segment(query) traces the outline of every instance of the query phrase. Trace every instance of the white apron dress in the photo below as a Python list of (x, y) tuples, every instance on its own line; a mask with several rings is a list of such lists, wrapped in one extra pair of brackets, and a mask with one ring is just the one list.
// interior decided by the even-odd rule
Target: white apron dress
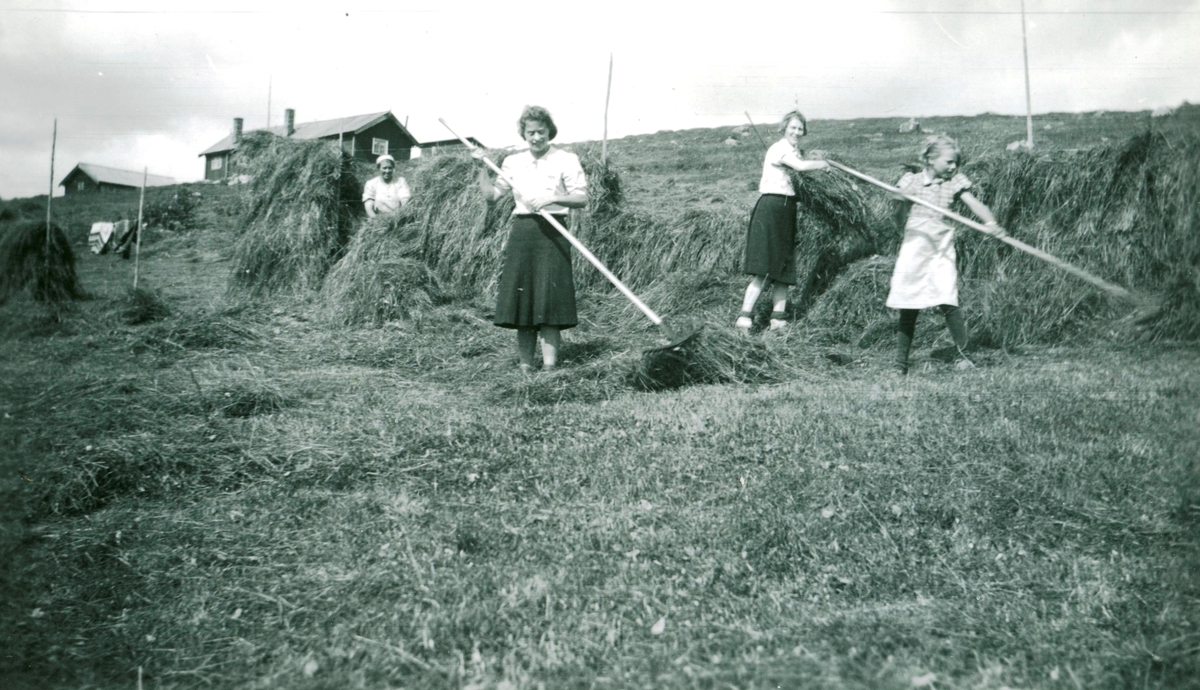
[[(958, 280), (956, 260), (954, 227), (943, 216), (926, 207), (915, 204), (911, 208), (891, 281), (886, 306), (895, 309), (922, 309), (944, 305), (958, 306)], [(906, 193), (946, 209), (962, 192), (970, 188), (972, 182), (964, 175), (958, 172), (951, 180), (930, 179), (925, 172), (905, 174), (896, 186)]]

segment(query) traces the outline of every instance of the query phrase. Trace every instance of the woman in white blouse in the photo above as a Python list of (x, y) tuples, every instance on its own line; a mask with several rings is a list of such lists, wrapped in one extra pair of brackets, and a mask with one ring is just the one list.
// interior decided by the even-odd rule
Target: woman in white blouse
[(369, 180), (364, 187), (363, 202), (367, 215), (372, 218), (381, 213), (394, 213), (410, 201), (411, 193), (407, 183), (404, 177), (395, 175), (396, 164), (394, 158), (386, 153), (378, 157), (376, 163), (377, 167), (380, 171), (380, 175)]
[[(496, 201), (508, 192), (513, 194), (515, 203), (510, 234), (504, 250), (504, 263), (498, 288), (494, 325), (517, 330), (517, 348), (521, 369), (527, 372), (535, 369), (534, 351), (539, 334), (542, 341), (542, 367), (549, 370), (556, 365), (561, 330), (578, 325), (569, 242), (539, 212), (546, 211), (566, 226), (568, 209), (586, 207), (586, 178), (577, 155), (550, 145), (558, 131), (549, 113), (539, 106), (526, 106), (518, 122), (518, 132), (530, 148), (505, 157), (501, 168), (513, 186), (503, 178), (492, 181), (484, 167), (479, 169), (479, 185), (487, 200)], [(478, 159), (485, 152), (477, 149), (474, 154)]]
[(788, 286), (796, 283), (794, 250), (796, 227), (796, 194), (791, 177), (792, 171), (805, 172), (829, 169), (829, 164), (820, 160), (804, 160), (798, 145), (799, 139), (807, 134), (807, 121), (797, 109), (784, 115), (780, 128), (783, 137), (767, 150), (759, 187), (760, 196), (750, 217), (744, 263), (744, 273), (754, 276), (746, 290), (740, 314), (736, 322), (737, 328), (748, 332), (753, 325), (751, 315), (754, 306), (767, 284), (771, 284), (773, 308), (769, 326), (773, 330), (786, 326), (785, 310)]

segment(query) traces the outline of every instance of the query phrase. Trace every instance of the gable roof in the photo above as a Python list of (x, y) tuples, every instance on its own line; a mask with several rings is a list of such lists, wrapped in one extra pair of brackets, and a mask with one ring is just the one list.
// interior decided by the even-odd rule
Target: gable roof
[[(389, 119), (415, 142), (411, 134), (390, 111), (380, 112), (312, 122), (296, 124), (291, 139), (317, 139), (349, 133), (356, 134)], [(235, 146), (232, 133), (199, 154), (201, 156), (233, 150)], [(286, 125), (250, 131), (266, 131), (279, 136), (286, 136)]]
[[(141, 188), (143, 180), (143, 172), (119, 169), (82, 162), (76, 165), (71, 171), (64, 176), (58, 186), (65, 186), (67, 180), (78, 171), (88, 176), (97, 183), (103, 183)], [(147, 187), (156, 186), (173, 185), (177, 183), (173, 177), (149, 174), (145, 178)]]
[[(417, 147), (423, 149), (444, 147), (457, 146), (463, 146), (461, 139), (453, 138), (426, 142), (417, 144)], [(467, 139), (475, 145), (481, 148), (488, 148), (475, 137), (467, 137)]]

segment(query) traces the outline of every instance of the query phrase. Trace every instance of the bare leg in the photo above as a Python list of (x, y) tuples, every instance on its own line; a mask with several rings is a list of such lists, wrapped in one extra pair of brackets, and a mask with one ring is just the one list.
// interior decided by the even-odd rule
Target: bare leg
[(742, 311), (747, 312), (751, 311), (761, 294), (766, 282), (766, 276), (754, 276), (746, 290), (742, 306)]
[(772, 287), (773, 312), (781, 313), (785, 311), (788, 291), (789, 286), (782, 283), (775, 283)]
[(754, 276), (746, 289), (741, 311), (737, 323), (737, 327), (748, 331), (752, 325), (750, 314), (754, 306), (762, 292), (766, 282), (766, 276)]
[(556, 366), (558, 353), (561, 343), (560, 328), (556, 326), (541, 326), (540, 331), (542, 342), (543, 369), (551, 369)]
[(770, 326), (771, 330), (775, 330), (786, 326), (785, 312), (787, 299), (788, 285), (781, 283), (776, 283), (772, 285), (772, 296), (773, 308)]
[(529, 328), (519, 328), (517, 331), (517, 352), (520, 362), (521, 370), (530, 371), (535, 368), (534, 355), (534, 351), (537, 340), (537, 330)]

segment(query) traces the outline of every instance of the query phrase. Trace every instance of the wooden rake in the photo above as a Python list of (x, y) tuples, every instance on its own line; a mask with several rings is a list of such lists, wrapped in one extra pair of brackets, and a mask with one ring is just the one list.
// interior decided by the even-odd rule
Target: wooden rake
[[(546, 210), (538, 210), (539, 215), (548, 221), (590, 263), (646, 316), (661, 332), (660, 343), (652, 347), (645, 348), (643, 352), (652, 352), (676, 350), (687, 344), (698, 336), (701, 329), (691, 324), (669, 323), (647, 305), (597, 258), (587, 247)], [(512, 180), (489, 158), (484, 156), (480, 159), (498, 176), (503, 179), (515, 190)], [(439, 118), (439, 122), (469, 149), (474, 150), (480, 148), (453, 130), (444, 119)]]
[(1014, 238), (998, 226), (994, 229), (929, 202), (904, 193), (898, 188), (835, 161), (826, 159), (826, 163), (835, 168), (911, 202), (929, 208), (950, 219), (995, 238), (1019, 250), (1042, 260), (1101, 289), (1111, 295), (1131, 303), (1141, 310), (1156, 310), (1159, 306), (1153, 299), (1110, 282), (1048, 253)]

